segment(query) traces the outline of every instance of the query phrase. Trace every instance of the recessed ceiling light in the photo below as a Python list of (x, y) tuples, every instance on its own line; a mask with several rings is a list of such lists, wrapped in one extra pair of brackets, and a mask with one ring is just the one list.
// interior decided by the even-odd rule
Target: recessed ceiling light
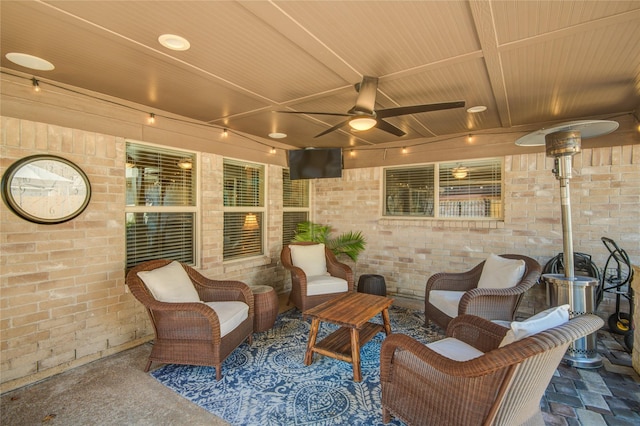
[(182, 37), (177, 35), (169, 34), (164, 34), (159, 36), (158, 40), (160, 44), (167, 48), (172, 50), (181, 51), (187, 50), (191, 47), (189, 41)]
[(483, 112), (487, 110), (487, 107), (483, 105), (477, 105), (479, 106), (474, 106), (467, 109), (467, 112), (470, 113), (476, 113)]
[(5, 55), (7, 59), (16, 64), (28, 68), (43, 71), (47, 71), (52, 70), (55, 68), (53, 64), (48, 61), (38, 57), (32, 55), (21, 53), (12, 52)]
[(268, 136), (275, 139), (279, 139), (286, 138), (287, 136), (287, 134), (278, 132), (272, 132), (271, 134), (270, 132)]

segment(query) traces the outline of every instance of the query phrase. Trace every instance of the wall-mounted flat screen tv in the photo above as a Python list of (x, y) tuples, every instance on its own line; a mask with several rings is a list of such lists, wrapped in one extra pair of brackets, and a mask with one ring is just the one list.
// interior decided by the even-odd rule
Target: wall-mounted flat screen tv
[(331, 178), (342, 177), (342, 168), (343, 164), (341, 148), (316, 148), (312, 149), (288, 150), (288, 160), (290, 171), (290, 180), (322, 178)]

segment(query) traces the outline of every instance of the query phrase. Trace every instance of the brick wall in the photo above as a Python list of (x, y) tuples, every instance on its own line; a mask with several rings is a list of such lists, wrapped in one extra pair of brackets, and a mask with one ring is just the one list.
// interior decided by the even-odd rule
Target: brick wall
[(0, 231), (2, 250), (0, 261), (1, 320), (0, 324), (1, 374), (3, 383), (28, 383), (140, 343), (151, 333), (145, 314), (125, 290), (123, 265), (124, 241), (124, 172), (122, 160), (124, 156), (124, 139), (28, 121), (2, 117), (2, 171), (18, 159), (37, 153), (47, 153), (67, 158), (80, 166), (88, 176), (92, 186), (92, 197), (88, 208), (76, 219), (58, 225), (39, 225), (20, 219), (2, 204)]
[[(150, 340), (152, 332), (145, 310), (126, 290), (124, 279), (125, 252), (124, 225), (124, 185), (125, 140), (118, 137), (14, 118), (1, 117), (0, 168), (2, 172), (17, 159), (41, 152), (66, 157), (80, 166), (90, 178), (93, 192), (90, 205), (78, 218), (60, 225), (37, 225), (18, 218), (2, 202), (0, 209), (0, 355), (1, 393)], [(382, 168), (345, 169), (343, 178), (314, 181), (314, 221), (332, 225), (337, 231), (362, 230), (369, 244), (355, 267), (356, 274), (379, 273), (386, 277), (389, 293), (422, 299), (426, 280), (433, 272), (467, 270), (491, 253), (512, 252), (528, 254), (543, 263), (562, 250), (558, 183), (551, 173), (552, 161), (540, 153), (505, 157), (505, 221), (402, 220), (380, 218)], [(600, 266), (608, 254), (598, 238), (605, 235), (617, 241), (637, 264), (640, 260), (640, 231), (637, 218), (640, 201), (640, 145), (585, 150), (575, 158), (576, 176), (571, 180), (574, 217), (574, 245), (577, 250), (592, 254)], [(278, 264), (281, 245), (282, 175), (280, 166), (267, 165), (267, 228), (265, 256), (228, 263), (222, 263), (222, 155), (201, 154), (202, 252), (201, 273), (215, 279), (238, 279), (251, 285), (270, 284), (279, 292), (289, 290), (289, 277)], [(522, 306), (533, 311), (534, 301), (545, 298), (538, 288)]]
[[(38, 225), (19, 218), (2, 203), (0, 209), (0, 273), (0, 358), (1, 392), (7, 391), (142, 343), (154, 337), (145, 309), (127, 291), (125, 284), (125, 210), (125, 139), (26, 120), (1, 117), (1, 172), (17, 160), (33, 154), (51, 154), (67, 158), (80, 166), (88, 176), (92, 186), (92, 201), (83, 213), (71, 221), (55, 225)], [(266, 247), (266, 256), (222, 264), (223, 213), (222, 208), (222, 156), (203, 154), (201, 158), (201, 201), (202, 205), (201, 238), (201, 272), (212, 279), (238, 279), (251, 285), (268, 284), (280, 291), (284, 290), (284, 271), (277, 267), (281, 244), (281, 230), (282, 168), (268, 165), (269, 186), (272, 196), (268, 213), (269, 230)]]
[[(429, 276), (439, 271), (464, 271), (479, 263), (490, 253), (517, 253), (531, 256), (544, 265), (550, 258), (563, 251), (559, 184), (552, 172), (553, 160), (541, 153), (505, 157), (504, 189), (505, 207), (505, 221), (433, 220), (382, 218), (381, 213), (382, 187), (382, 170), (378, 168), (344, 170), (343, 179), (318, 180), (315, 185), (316, 197), (314, 222), (332, 225), (337, 232), (360, 229), (367, 239), (367, 246), (355, 266), (356, 274), (375, 273), (384, 275), (389, 293), (420, 299), (424, 299), (424, 286)], [(640, 144), (584, 150), (573, 158), (574, 175), (570, 182), (572, 209), (574, 250), (590, 254), (599, 267), (603, 267), (609, 253), (599, 239), (604, 236), (614, 239), (636, 263), (640, 262), (640, 228), (638, 217), (640, 202)], [(530, 314), (541, 309), (545, 299), (544, 286), (537, 286), (523, 299), (522, 310)]]

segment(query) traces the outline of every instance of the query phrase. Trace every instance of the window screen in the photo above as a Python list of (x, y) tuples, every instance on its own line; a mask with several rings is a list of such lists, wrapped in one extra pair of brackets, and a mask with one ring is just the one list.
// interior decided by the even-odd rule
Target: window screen
[(224, 216), (224, 240), (223, 245), (224, 259), (228, 260), (259, 255), (263, 253), (263, 241), (265, 205), (264, 184), (264, 166), (235, 160), (225, 159), (223, 176)]
[(162, 258), (174, 259), (191, 265), (195, 264), (195, 237), (197, 209), (195, 192), (196, 188), (196, 154), (133, 143), (127, 143), (127, 158), (125, 171), (126, 179), (126, 237), (127, 269), (146, 260)]

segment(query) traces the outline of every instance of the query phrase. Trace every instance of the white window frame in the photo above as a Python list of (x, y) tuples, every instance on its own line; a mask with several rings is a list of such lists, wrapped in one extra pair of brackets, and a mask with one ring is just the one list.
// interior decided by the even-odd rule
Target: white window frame
[[(128, 149), (129, 145), (137, 145), (152, 150), (155, 148), (162, 151), (174, 153), (180, 156), (192, 156), (195, 160), (192, 166), (192, 179), (195, 185), (193, 198), (195, 205), (173, 206), (160, 206), (156, 207), (127, 205), (125, 188), (125, 232), (126, 232), (129, 214), (144, 213), (189, 213), (194, 215), (192, 243), (192, 252), (193, 262), (189, 263), (190, 266), (198, 267), (199, 263), (201, 247), (201, 240), (200, 233), (201, 225), (200, 202), (201, 185), (200, 172), (200, 154), (196, 151), (181, 149), (145, 142), (128, 139), (125, 142), (125, 182), (127, 172), (126, 170), (129, 166)], [(125, 235), (125, 264), (129, 266), (129, 261), (127, 255), (127, 239)]]
[[(222, 207), (223, 213), (223, 222), (226, 213), (243, 213), (247, 215), (252, 213), (254, 214), (259, 213), (262, 217), (262, 224), (258, 229), (252, 232), (260, 232), (260, 236), (259, 241), (260, 245), (260, 249), (259, 253), (248, 253), (245, 255), (239, 254), (228, 257), (224, 257), (224, 253), (226, 248), (225, 241), (227, 237), (223, 226), (222, 244), (223, 250), (223, 262), (230, 262), (265, 256), (266, 254), (266, 235), (268, 228), (268, 217), (267, 213), (268, 197), (267, 189), (268, 175), (268, 167), (263, 163), (254, 162), (227, 157), (223, 157), (223, 203)], [(229, 195), (224, 191), (228, 191), (227, 185), (227, 181), (231, 181), (232, 177), (225, 176), (224, 169), (224, 164), (234, 164), (240, 166), (248, 166), (262, 169), (262, 180), (260, 188), (262, 201), (262, 206), (234, 206), (226, 205), (225, 199)]]
[(297, 180), (294, 182), (301, 182), (307, 185), (307, 207), (289, 207), (285, 206), (285, 192), (284, 177), (284, 173), (291, 170), (287, 168), (282, 168), (283, 190), (283, 214), (282, 219), (283, 227), (281, 236), (283, 240), (283, 245), (288, 243), (291, 241), (287, 241), (284, 234), (285, 228), (285, 221), (284, 219), (285, 213), (307, 213), (307, 221), (311, 221), (311, 213), (312, 191), (312, 181), (308, 179)]
[[(397, 166), (383, 168), (382, 179), (382, 209), (381, 213), (382, 217), (390, 219), (463, 220), (487, 220), (500, 221), (504, 220), (504, 157), (491, 157), (478, 159), (459, 161), (453, 161)], [(441, 194), (445, 189), (443, 183), (440, 179), (440, 169), (458, 167), (467, 168), (471, 171), (481, 163), (500, 162), (494, 166), (499, 167), (499, 181), (491, 179), (491, 184), (500, 184), (500, 196), (493, 196), (490, 208), (484, 209), (482, 205), (478, 205), (478, 201), (469, 200), (459, 210), (465, 214), (453, 215), (443, 214), (441, 210), (444, 206), (441, 200)], [(390, 214), (387, 208), (388, 196), (392, 193), (387, 188), (387, 174), (395, 171), (422, 170), (433, 166), (432, 195), (433, 206), (431, 209), (432, 215), (411, 214), (411, 206), (408, 214)], [(469, 178), (470, 188), (481, 184), (475, 185), (470, 173)], [(489, 212), (491, 215), (474, 215), (475, 212)], [(464, 199), (461, 203), (465, 203)]]

